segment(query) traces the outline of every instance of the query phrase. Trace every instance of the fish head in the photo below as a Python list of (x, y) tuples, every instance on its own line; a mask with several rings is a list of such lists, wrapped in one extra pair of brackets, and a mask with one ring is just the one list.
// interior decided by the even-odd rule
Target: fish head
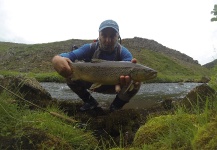
[(141, 82), (144, 81), (148, 80), (153, 79), (156, 77), (157, 77), (157, 71), (151, 68), (141, 65), (139, 65), (132, 69), (131, 74), (132, 79), (135, 81)]

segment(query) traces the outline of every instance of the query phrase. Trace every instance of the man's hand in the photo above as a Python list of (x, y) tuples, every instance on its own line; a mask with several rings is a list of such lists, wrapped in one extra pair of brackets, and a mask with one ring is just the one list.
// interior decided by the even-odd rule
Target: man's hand
[[(121, 87), (127, 86), (125, 87), (127, 87), (131, 84), (131, 80), (129, 76), (120, 76), (120, 84), (119, 84), (115, 86), (115, 90), (117, 93), (121, 91)], [(137, 63), (137, 61), (134, 57), (131, 61), (133, 63)], [(133, 84), (140, 86), (140, 83), (139, 82), (137, 82)]]
[(72, 72), (71, 68), (69, 64), (72, 63), (70, 59), (63, 57), (56, 55), (58, 56), (54, 56), (52, 60), (53, 65), (55, 70), (62, 76), (65, 78), (69, 78), (72, 74)]

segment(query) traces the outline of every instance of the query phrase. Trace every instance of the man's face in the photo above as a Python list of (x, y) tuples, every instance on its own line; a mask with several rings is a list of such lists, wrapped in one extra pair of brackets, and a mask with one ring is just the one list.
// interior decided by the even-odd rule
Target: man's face
[(107, 28), (103, 29), (100, 33), (99, 31), (99, 36), (100, 48), (106, 51), (113, 51), (115, 46), (116, 46), (117, 41), (118, 43), (119, 34), (112, 28)]

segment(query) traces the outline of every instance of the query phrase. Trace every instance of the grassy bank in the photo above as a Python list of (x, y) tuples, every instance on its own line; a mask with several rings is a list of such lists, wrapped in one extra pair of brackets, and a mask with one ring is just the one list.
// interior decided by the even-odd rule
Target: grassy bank
[[(80, 46), (86, 43), (92, 42), (92, 40), (82, 40), (73, 39), (65, 41), (58, 42), (39, 44), (18, 44), (14, 43), (0, 42), (0, 57), (1, 61), (0, 70), (4, 72), (10, 71), (11, 72), (25, 73), (36, 77), (40, 81), (63, 81), (57, 75), (52, 73), (56, 70), (54, 70), (51, 61), (54, 56), (61, 53), (66, 52), (71, 50), (71, 46), (74, 45)], [(164, 46), (157, 43), (152, 40), (148, 40), (138, 38), (134, 38), (132, 39), (122, 40), (122, 44), (126, 46), (137, 60), (137, 62), (144, 65), (154, 69), (158, 72), (158, 77), (154, 82), (174, 82), (193, 81), (204, 76), (210, 76), (210, 70), (198, 64), (191, 58), (175, 50), (168, 49)], [(144, 40), (147, 42), (145, 45)]]
[[(39, 110), (30, 110), (28, 105), (20, 105), (14, 102), (14, 98), (7, 94), (3, 92), (0, 96), (0, 115), (1, 113), (0, 120), (0, 139), (1, 143), (0, 145), (0, 149), (57, 149), (61, 150), (82, 149), (92, 149), (97, 148), (98, 142), (93, 136), (90, 131), (86, 131), (83, 129), (77, 128), (77, 123), (68, 123), (63, 120), (56, 117), (46, 112)], [(55, 107), (50, 107), (45, 109), (52, 112), (56, 112), (65, 116), (67, 116), (54, 106)]]
[(176, 149), (186, 149), (190, 150), (203, 149), (211, 150), (217, 148), (217, 134), (216, 130), (217, 124), (217, 111), (216, 113), (217, 108), (216, 97), (214, 103), (208, 100), (207, 101), (206, 105), (202, 108), (195, 106), (192, 112), (190, 112), (185, 109), (186, 108), (180, 107), (173, 113), (175, 114), (170, 114), (152, 117), (150, 116), (149, 120), (147, 121), (145, 125), (141, 126), (136, 135), (134, 139), (134, 147), (150, 150), (161, 149), (161, 150)]
[[(61, 150), (82, 149), (105, 149), (113, 149), (109, 144), (103, 145), (108, 142), (99, 141), (93, 136), (92, 131), (85, 130), (85, 128), (81, 129), (78, 123), (69, 123), (46, 112), (39, 110), (30, 110), (28, 105), (20, 105), (19, 103), (15, 102), (13, 97), (4, 91), (0, 96), (0, 134), (0, 149), (57, 149)], [(131, 145), (117, 144), (114, 149), (123, 149), (130, 148), (134, 150), (141, 149), (147, 150), (154, 149), (190, 149), (217, 149), (217, 134), (216, 130), (217, 124), (217, 98), (215, 97), (212, 99), (206, 99), (206, 105), (202, 107), (194, 106), (192, 110), (190, 111), (180, 106), (176, 108), (174, 112), (169, 111), (163, 114), (159, 113), (150, 113), (146, 123), (140, 127), (135, 136)], [(64, 116), (68, 116), (54, 105), (46, 108), (46, 110), (59, 113)], [(123, 136), (119, 142), (124, 141)]]
[(25, 73), (16, 72), (6, 71), (0, 71), (0, 75), (2, 75), (6, 77), (11, 76), (23, 76), (36, 78), (37, 81), (42, 82), (65, 82), (65, 79), (59, 75), (55, 72), (43, 73), (31, 73), (33, 72)]

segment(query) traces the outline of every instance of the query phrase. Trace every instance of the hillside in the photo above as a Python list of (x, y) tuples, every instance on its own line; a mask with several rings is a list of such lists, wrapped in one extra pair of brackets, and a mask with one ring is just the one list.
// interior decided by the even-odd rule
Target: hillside
[(211, 62), (204, 65), (203, 66), (209, 69), (211, 69), (215, 67), (216, 65), (217, 67), (217, 59), (215, 59), (215, 60)]
[[(20, 44), (4, 42), (0, 42), (0, 70), (3, 71), (5, 70), (21, 72), (31, 72), (35, 73), (50, 72), (54, 72), (51, 62), (52, 57), (57, 54), (71, 50), (72, 45), (80, 46), (86, 43), (92, 42), (94, 40), (86, 40), (72, 39), (66, 41), (38, 44)], [(160, 74), (171, 76), (202, 76), (209, 75), (209, 70), (199, 64), (197, 60), (193, 60), (192, 58), (176, 50), (171, 49), (164, 46), (153, 40), (135, 37), (131, 39), (123, 39), (122, 44), (130, 50), (135, 58), (137, 58), (138, 62), (142, 64), (146, 65), (158, 71), (159, 75)]]

